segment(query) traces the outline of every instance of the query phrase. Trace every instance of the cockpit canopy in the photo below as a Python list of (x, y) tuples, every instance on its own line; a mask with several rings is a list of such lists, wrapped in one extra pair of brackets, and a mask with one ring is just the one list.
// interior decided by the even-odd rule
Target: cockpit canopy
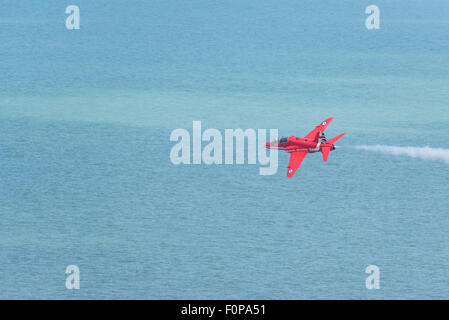
[(269, 143), (272, 145), (277, 145), (279, 144), (288, 142), (288, 137), (281, 136), (281, 137), (277, 139), (272, 141), (272, 142)]

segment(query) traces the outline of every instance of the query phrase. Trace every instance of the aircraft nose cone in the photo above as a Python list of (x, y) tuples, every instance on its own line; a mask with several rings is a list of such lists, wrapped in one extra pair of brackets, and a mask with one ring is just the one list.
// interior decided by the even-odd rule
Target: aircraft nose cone
[(268, 142), (265, 144), (266, 148), (270, 148), (270, 142)]

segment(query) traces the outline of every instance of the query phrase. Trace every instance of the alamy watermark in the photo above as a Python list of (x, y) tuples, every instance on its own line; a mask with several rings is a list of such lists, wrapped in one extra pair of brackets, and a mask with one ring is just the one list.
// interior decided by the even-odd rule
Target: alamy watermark
[(70, 265), (66, 267), (66, 269), (65, 273), (68, 274), (65, 284), (67, 289), (71, 290), (76, 289), (80, 289), (80, 270), (78, 266), (74, 265)]
[(366, 278), (365, 284), (366, 288), (371, 290), (374, 289), (380, 289), (380, 270), (378, 266), (374, 265), (370, 265), (366, 267), (365, 272), (366, 273), (370, 275)]
[(374, 5), (370, 5), (365, 9), (365, 13), (370, 15), (366, 18), (365, 23), (365, 25), (368, 30), (379, 29), (380, 29), (380, 10), (378, 6)]
[[(276, 173), (278, 168), (278, 151), (266, 149), (267, 134), (266, 129), (247, 129), (244, 131), (241, 129), (224, 129), (224, 142), (221, 130), (210, 128), (202, 132), (201, 121), (193, 121), (192, 135), (185, 129), (180, 128), (173, 130), (170, 136), (170, 142), (178, 141), (172, 148), (170, 154), (170, 159), (172, 163), (176, 165), (183, 164), (204, 164), (208, 165), (234, 164), (234, 156), (235, 158), (235, 164), (245, 164), (245, 150), (247, 150), (247, 160), (248, 164), (258, 164), (265, 167), (259, 167), (259, 175), (272, 175)], [(278, 137), (278, 129), (269, 129), (269, 140), (274, 142)], [(223, 158), (223, 144), (224, 146), (224, 161)], [(207, 143), (203, 149), (203, 142)]]
[[(374, 5), (370, 5), (366, 7), (365, 12), (368, 15), (365, 20), (365, 27), (369, 30), (375, 30), (380, 29), (380, 10), (378, 6)], [(66, 7), (65, 12), (68, 16), (65, 22), (66, 28), (69, 30), (80, 30), (80, 8), (76, 5), (70, 5)]]
[(69, 15), (66, 19), (66, 28), (69, 30), (79, 30), (80, 28), (80, 10), (78, 6), (74, 5), (70, 5), (66, 7), (65, 13)]

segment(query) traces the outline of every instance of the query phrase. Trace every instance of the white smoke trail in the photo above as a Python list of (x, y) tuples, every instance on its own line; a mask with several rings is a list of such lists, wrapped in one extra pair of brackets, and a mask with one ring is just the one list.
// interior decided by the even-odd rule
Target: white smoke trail
[(406, 155), (415, 158), (419, 158), (427, 160), (440, 160), (445, 162), (449, 164), (449, 149), (436, 148), (424, 147), (401, 147), (397, 146), (375, 145), (371, 146), (365, 145), (355, 146), (356, 149), (370, 151), (381, 152), (386, 154), (399, 155)]

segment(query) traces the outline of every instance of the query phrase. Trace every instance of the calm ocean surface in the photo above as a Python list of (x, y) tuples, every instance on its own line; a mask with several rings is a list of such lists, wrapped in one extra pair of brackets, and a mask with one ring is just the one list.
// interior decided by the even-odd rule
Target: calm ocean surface
[[(148, 299), (359, 299), (449, 298), (449, 167), (448, 163), (356, 150), (357, 145), (426, 146), (449, 149), (449, 1), (440, 1), (296, 1), (123, 1), (41, 1), (3, 0), (0, 13), (0, 298), (24, 299), (125, 298)], [(289, 154), (279, 153), (279, 171), (273, 176), (259, 176), (259, 165), (173, 165), (170, 161), (170, 132), (178, 127), (192, 131), (192, 120), (201, 120), (204, 128), (278, 128), (281, 135), (303, 136), (321, 121), (330, 116), (335, 118), (326, 131), (328, 137), (347, 132), (325, 164), (319, 155), (309, 155), (292, 180), (285, 177)], [(65, 6), (76, 3), (81, 9), (81, 30), (65, 29)], [(377, 3), (381, 13), (381, 30), (365, 29), (365, 7)], [(81, 290), (67, 290), (65, 268), (72, 263), (80, 268)], [(372, 263), (380, 267), (380, 290), (365, 289), (366, 267)]]

